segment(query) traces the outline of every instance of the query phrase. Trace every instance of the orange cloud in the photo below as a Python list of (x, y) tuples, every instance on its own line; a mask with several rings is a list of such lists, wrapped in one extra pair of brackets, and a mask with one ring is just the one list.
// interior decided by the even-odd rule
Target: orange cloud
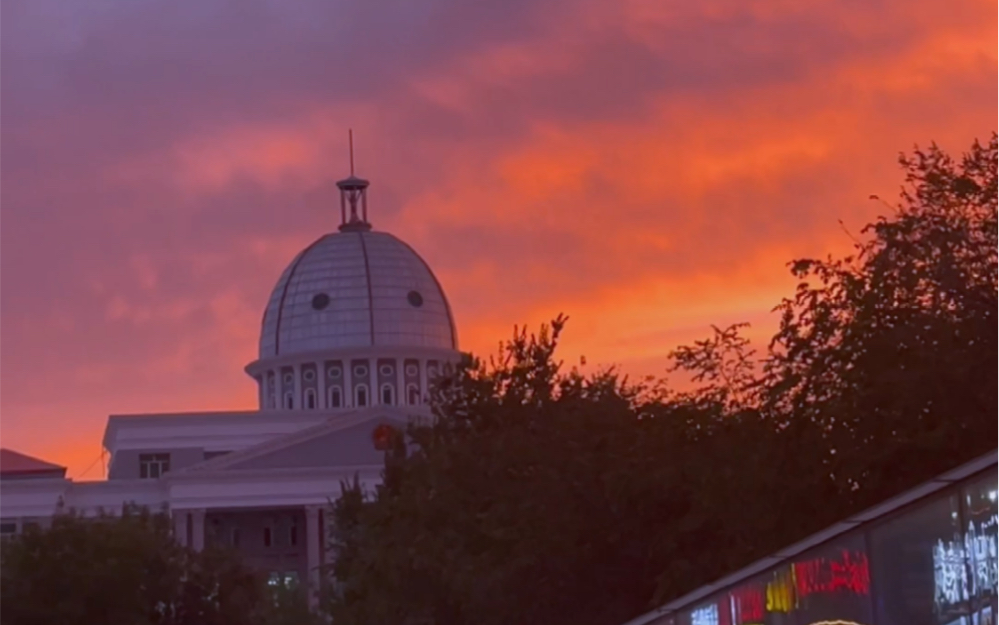
[[(4, 390), (2, 408), (4, 444), (85, 469), (109, 412), (240, 408), (254, 405), (253, 387), (241, 367), (255, 357), (260, 315), (275, 280), (299, 250), (338, 222), (333, 180), (346, 170), (345, 130), (355, 128), (359, 173), (371, 178), (372, 221), (411, 243), (435, 267), (456, 313), (462, 347), (489, 355), (517, 322), (534, 326), (563, 311), (571, 317), (564, 344), (567, 362), (618, 363), (631, 373), (661, 373), (669, 349), (707, 334), (710, 324), (753, 321), (752, 337), (762, 343), (775, 324), (768, 310), (793, 288), (784, 264), (793, 257), (843, 251), (861, 226), (885, 208), (866, 199), (873, 192), (890, 199), (900, 182), (897, 152), (934, 139), (953, 152), (995, 128), (997, 59), (996, 5), (976, 0), (863, 3), (720, 0), (692, 3), (645, 0), (585, 0), (571, 3), (509, 3), (495, 16), (473, 2), (463, 28), (427, 20), (400, 25), (355, 6), (351, 31), (334, 38), (306, 27), (330, 17), (321, 13), (290, 25), (277, 18), (244, 33), (228, 23), (202, 25), (210, 36), (182, 50), (139, 42), (146, 30), (188, 32), (152, 6), (133, 12), (123, 26), (95, 28), (87, 47), (76, 49), (53, 30), (4, 33), (5, 44), (55, 50), (46, 56), (14, 55), (4, 83)], [(36, 29), (48, 19), (40, 13), (25, 23)], [(128, 85), (117, 92), (93, 86)]]

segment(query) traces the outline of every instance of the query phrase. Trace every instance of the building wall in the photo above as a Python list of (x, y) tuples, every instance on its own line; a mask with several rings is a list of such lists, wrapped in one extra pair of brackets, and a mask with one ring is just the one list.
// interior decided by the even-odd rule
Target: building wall
[[(227, 546), (238, 550), (247, 564), (264, 572), (285, 574), (293, 572), (302, 584), (307, 580), (306, 523), (304, 510), (299, 507), (251, 511), (209, 511), (205, 517), (205, 545)], [(269, 529), (269, 546), (267, 538)]]
[(117, 451), (114, 456), (107, 478), (111, 480), (122, 479), (138, 479), (140, 475), (140, 455), (150, 453), (168, 453), (170, 457), (170, 470), (174, 471), (201, 462), (206, 459), (204, 449), (200, 447), (193, 447), (189, 448), (169, 449), (146, 449), (134, 450), (130, 449)]
[(997, 625), (997, 597), (999, 537), (997, 531), (997, 472), (995, 466), (864, 524), (709, 595), (676, 608), (660, 618), (640, 621), (649, 625), (793, 625), (819, 623), (874, 625)]
[[(347, 429), (336, 431), (263, 456), (232, 465), (232, 470), (255, 469), (271, 469), (288, 468), (381, 465), (384, 459), (384, 453), (375, 448), (372, 436), (377, 423), (370, 421)], [(394, 427), (402, 429), (406, 424), (384, 421)]]

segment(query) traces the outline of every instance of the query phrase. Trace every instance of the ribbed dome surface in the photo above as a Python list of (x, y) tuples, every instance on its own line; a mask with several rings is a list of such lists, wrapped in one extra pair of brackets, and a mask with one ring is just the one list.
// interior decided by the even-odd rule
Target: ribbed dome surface
[(273, 291), (264, 314), (260, 343), (260, 358), (352, 347), (421, 347), (457, 349), (455, 325), (444, 293), (429, 267), (415, 251), (402, 241), (387, 233), (370, 231), (345, 231), (323, 236), (300, 253), (283, 273)]

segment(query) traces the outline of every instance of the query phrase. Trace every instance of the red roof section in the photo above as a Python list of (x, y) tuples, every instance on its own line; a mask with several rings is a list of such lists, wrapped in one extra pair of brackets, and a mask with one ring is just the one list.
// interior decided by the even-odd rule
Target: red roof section
[(0, 448), (0, 474), (17, 474), (59, 472), (64, 475), (66, 468), (52, 463), (51, 463), (8, 449)]

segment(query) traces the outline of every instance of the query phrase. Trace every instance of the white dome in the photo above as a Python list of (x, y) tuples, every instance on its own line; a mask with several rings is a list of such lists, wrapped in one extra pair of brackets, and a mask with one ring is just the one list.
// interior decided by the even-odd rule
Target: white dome
[(455, 325), (443, 290), (429, 267), (410, 246), (390, 234), (361, 229), (324, 235), (300, 253), (283, 273), (273, 291), (264, 314), (259, 351), (260, 359), (334, 349), (366, 347), (415, 347), (457, 349)]

